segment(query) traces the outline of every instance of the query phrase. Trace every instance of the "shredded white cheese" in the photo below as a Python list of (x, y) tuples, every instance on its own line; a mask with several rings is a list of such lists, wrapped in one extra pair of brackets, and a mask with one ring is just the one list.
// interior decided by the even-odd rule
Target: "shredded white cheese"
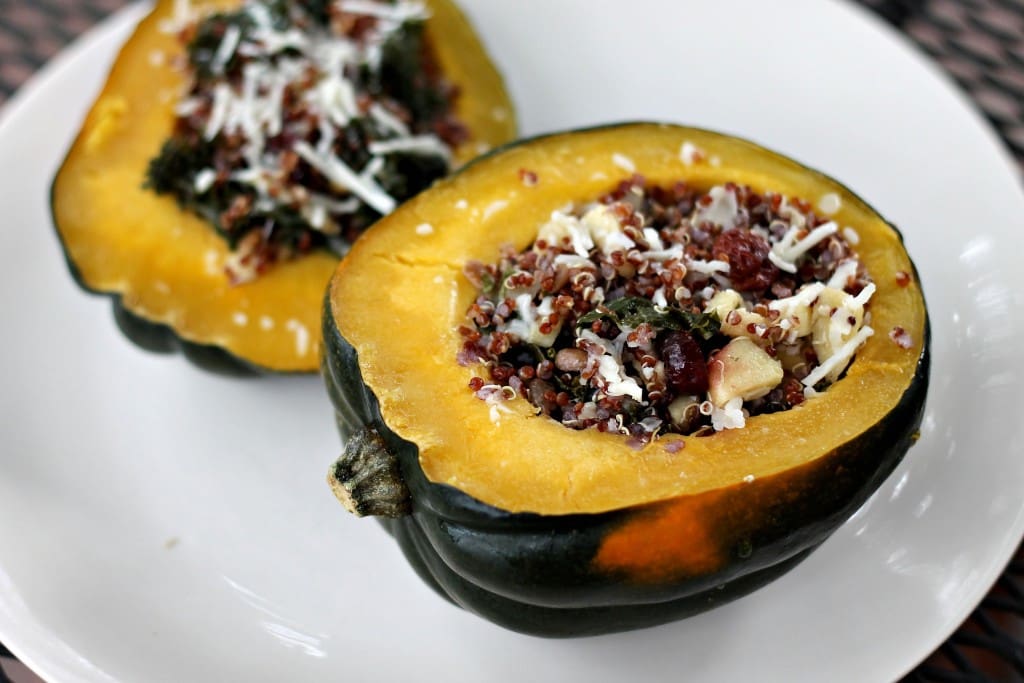
[(213, 185), (217, 176), (216, 172), (211, 168), (205, 168), (196, 173), (193, 183), (194, 189), (198, 194), (202, 194), (209, 190)]
[[(819, 363), (801, 380), (804, 397), (813, 397), (817, 382), (836, 382), (862, 344), (874, 333), (866, 307), (876, 288), (867, 282), (856, 296), (845, 291), (859, 286), (860, 262), (852, 255), (836, 263), (827, 282), (811, 282), (787, 297), (770, 300), (760, 290), (742, 291), (729, 280), (731, 253), (714, 260), (718, 246), (700, 253), (706, 259), (692, 258), (674, 235), (651, 228), (638, 208), (628, 220), (631, 197), (618, 204), (594, 203), (575, 210), (573, 205), (554, 211), (540, 228), (534, 248), (541, 264), (535, 272), (527, 260), (506, 273), (501, 296), (515, 302), (513, 317), (502, 311), (501, 331), (547, 349), (554, 344), (560, 319), (552, 303), (554, 295), (544, 295), (531, 275), (548, 275), (552, 261), (561, 283), (572, 279), (573, 291), (594, 310), (607, 296), (598, 283), (612, 289), (608, 297), (647, 296), (658, 314), (664, 314), (673, 298), (684, 301), (687, 308), (704, 301), (703, 310), (717, 315), (721, 333), (733, 339), (709, 363), (709, 385), (705, 396), (685, 396), (686, 406), (697, 405), (716, 431), (745, 427), (748, 415), (743, 404), (779, 390), (789, 371), (793, 384), (806, 370), (812, 348)], [(597, 312), (614, 320), (615, 339), (600, 336), (608, 333), (604, 323), (579, 326), (575, 331), (575, 347), (587, 356), (567, 354), (565, 372), (580, 372), (581, 380), (596, 390), (591, 401), (573, 403), (562, 419), (572, 427), (600, 421), (601, 430), (642, 433), (652, 438), (662, 427), (661, 418), (649, 417), (625, 429), (629, 418), (605, 397), (627, 397), (644, 405), (647, 391), (653, 402), (666, 391), (666, 361), (657, 359), (652, 333), (660, 319), (627, 307)], [(782, 198), (778, 213), (791, 216), (788, 229), (777, 230), (775, 224), (750, 230), (767, 244), (768, 257), (782, 268), (796, 273), (801, 259), (840, 230), (834, 220), (812, 228), (798, 201), (791, 204)], [(727, 230), (748, 225), (746, 189), (716, 185), (696, 206), (684, 224), (700, 231), (704, 220)], [(614, 277), (630, 278), (635, 271), (646, 278), (639, 293), (620, 287)], [(823, 212), (838, 211), (839, 198), (819, 197)], [(701, 151), (682, 146), (679, 158), (693, 162)], [(784, 277), (772, 291), (772, 296), (790, 289), (792, 280)], [(785, 402), (797, 387), (785, 385)], [(643, 188), (633, 187), (628, 191), (643, 198)], [(814, 266), (830, 266), (829, 254)], [(890, 335), (897, 344), (903, 340), (895, 329)], [(673, 426), (681, 420), (669, 409)], [(546, 252), (550, 247), (558, 247), (553, 259)]]
[[(636, 243), (624, 233), (623, 227), (608, 206), (599, 203), (579, 218), (560, 210), (553, 211), (549, 221), (541, 227), (538, 233), (538, 239), (550, 244), (562, 244), (566, 241), (570, 244), (576, 255), (582, 258), (588, 258), (589, 253), (596, 245), (605, 255), (617, 251), (626, 251), (635, 247)], [(645, 256), (654, 260), (672, 258), (680, 258), (682, 254), (681, 245), (676, 245), (673, 249), (663, 252), (645, 252)]]
[[(663, 262), (671, 260), (683, 260), (684, 254), (684, 248), (680, 244), (676, 244), (667, 249), (655, 250), (648, 251), (643, 254), (646, 259), (652, 262)], [(709, 264), (720, 263), (725, 263), (718, 261), (705, 262)], [(629, 239), (624, 236), (625, 239)]]
[(413, 20), (421, 21), (428, 18), (429, 14), (424, 4), (417, 2), (408, 2), (392, 4), (387, 2), (378, 2), (371, 0), (341, 0), (338, 4), (343, 11), (371, 16), (398, 24)]
[(853, 298), (853, 303), (858, 306), (862, 307), (867, 304), (867, 303), (873, 295), (876, 290), (876, 285), (873, 283), (868, 283), (857, 296)]
[(859, 264), (857, 260), (853, 258), (848, 258), (841, 261), (836, 267), (832, 276), (828, 281), (827, 286), (832, 288), (843, 289), (851, 279), (856, 277)]
[(664, 249), (664, 246), (660, 236), (658, 230), (650, 227), (645, 227), (642, 232), (645, 240), (648, 244), (650, 250), (659, 251)]
[(652, 301), (655, 305), (657, 307), (661, 309), (667, 309), (669, 304), (665, 294), (665, 287), (661, 286), (655, 291), (652, 297)]
[(212, 60), (210, 65), (212, 73), (219, 74), (223, 73), (224, 68), (233, 56), (241, 38), (241, 29), (235, 24), (229, 24), (225, 30), (224, 35)]
[(615, 251), (624, 251), (635, 247), (635, 242), (624, 234), (622, 225), (607, 205), (599, 204), (586, 212), (579, 221), (580, 229), (586, 232), (591, 240), (604, 254), (609, 254)]
[(806, 312), (814, 301), (826, 287), (825, 283), (816, 282), (804, 286), (795, 294), (789, 297), (777, 299), (768, 304), (770, 309), (779, 311), (784, 317), (792, 317)]
[(382, 141), (369, 142), (368, 150), (371, 154), (380, 155), (386, 155), (398, 152), (429, 155), (434, 156), (440, 156), (446, 159), (450, 158), (450, 149), (434, 135), (419, 135)]
[(700, 206), (697, 211), (697, 220), (701, 221), (705, 220), (721, 226), (725, 230), (730, 230), (735, 227), (739, 212), (738, 202), (735, 193), (722, 186), (716, 186), (707, 191), (712, 200), (708, 206)]
[(204, 137), (208, 142), (219, 134), (227, 119), (232, 97), (231, 88), (226, 84), (220, 83), (215, 85), (212, 93), (213, 99), (210, 113), (204, 133)]
[(781, 270), (790, 273), (796, 273), (797, 271), (796, 265), (785, 260), (781, 257), (773, 250), (768, 253), (769, 261)]
[(681, 146), (680, 151), (680, 159), (684, 165), (691, 166), (704, 157), (704, 152), (690, 141), (684, 141)]
[(525, 341), (546, 348), (552, 345), (560, 332), (562, 323), (560, 319), (552, 325), (550, 331), (546, 333), (541, 331), (541, 325), (553, 312), (554, 298), (550, 296), (544, 297), (538, 306), (533, 306), (533, 293), (527, 292), (515, 296), (516, 312), (519, 317), (508, 322), (507, 331)]
[(408, 128), (404, 122), (381, 105), (375, 102), (370, 106), (369, 111), (370, 115), (379, 123), (393, 132), (402, 137), (409, 136), (410, 133)]
[(308, 329), (301, 323), (297, 320), (293, 319), (289, 319), (285, 324), (285, 329), (293, 333), (295, 338), (295, 346), (296, 352), (299, 356), (303, 356), (308, 353), (310, 345), (310, 334)]
[(832, 356), (823, 362), (801, 381), (807, 387), (812, 387), (823, 379), (837, 367), (845, 367), (849, 362), (859, 347), (870, 337), (874, 334), (874, 330), (868, 326), (863, 326), (854, 337), (847, 342)]
[(697, 273), (705, 275), (712, 275), (717, 273), (728, 274), (730, 269), (729, 265), (726, 261), (712, 260), (708, 261), (692, 259), (685, 259), (685, 264), (688, 270)]
[(508, 201), (504, 200), (496, 200), (483, 209), (483, 218), (485, 221), (490, 219), (495, 214), (505, 209), (508, 205)]
[[(257, 191), (253, 209), (270, 212), (279, 203), (296, 204), (307, 223), (331, 237), (341, 234), (335, 215), (356, 212), (362, 202), (383, 215), (393, 210), (397, 203), (378, 183), (375, 176), (384, 168), (386, 156), (400, 153), (430, 155), (450, 161), (451, 149), (435, 134), (413, 135), (404, 120), (377, 101), (364, 108), (357, 101), (356, 74), (366, 68), (375, 69), (382, 45), (408, 21), (422, 21), (429, 16), (424, 2), (361, 0), (340, 0), (337, 7), (352, 13), (375, 17), (378, 21), (358, 40), (315, 26), (280, 26), (264, 0), (245, 3), (243, 11), (252, 22), (249, 26), (228, 22), (209, 62), (210, 72), (218, 78), (204, 95), (182, 98), (174, 108), (179, 118), (192, 116), (203, 107), (210, 107), (201, 134), (209, 142), (221, 136), (240, 136), (243, 164), (228, 177), (249, 185)], [(368, 143), (369, 163), (358, 173), (332, 152), (342, 130), (361, 117), (374, 123), (376, 137)], [(281, 172), (282, 155), (294, 152), (347, 196), (334, 198), (310, 192), (305, 186), (292, 184)], [(160, 30), (178, 33), (214, 10), (204, 7), (201, 14), (186, 0), (174, 0), (169, 17), (161, 21)], [(285, 94), (298, 83), (299, 105), (313, 117), (288, 121)], [(213, 169), (201, 169), (193, 180), (198, 193), (209, 191), (219, 178)], [(269, 140), (280, 135), (286, 125), (295, 136), (290, 150), (267, 146)], [(227, 80), (224, 72), (235, 57), (245, 58), (239, 78)], [(316, 136), (315, 150), (309, 140)]]
[(742, 409), (743, 401), (742, 397), (735, 397), (720, 407), (712, 405), (710, 414), (713, 428), (717, 431), (721, 431), (727, 429), (736, 429), (745, 427), (745, 415)]
[(356, 173), (337, 157), (321, 155), (305, 141), (300, 141), (295, 144), (295, 152), (331, 182), (342, 189), (346, 189), (357, 195), (370, 206), (382, 214), (388, 214), (394, 209), (397, 203), (395, 199), (389, 195), (374, 181)]
[(169, 18), (161, 20), (158, 24), (158, 30), (163, 33), (171, 34), (180, 32), (191, 24), (195, 19), (196, 14), (189, 0), (174, 0), (171, 16)]
[(792, 273), (796, 272), (796, 260), (819, 243), (839, 231), (836, 223), (831, 221), (815, 228), (803, 238), (796, 238), (802, 228), (795, 225), (788, 230), (781, 240), (775, 243), (769, 253), (770, 261), (782, 270)]
[(612, 162), (620, 168), (630, 173), (635, 173), (636, 169), (636, 166), (633, 160), (629, 157), (623, 154), (617, 152), (612, 155)]
[(643, 391), (635, 379), (624, 374), (622, 365), (616, 359), (609, 355), (605, 355), (600, 358), (598, 369), (598, 374), (605, 381), (604, 392), (610, 396), (627, 396), (639, 402), (643, 400)]
[(826, 193), (819, 198), (817, 206), (820, 211), (826, 215), (832, 215), (839, 211), (841, 207), (841, 200), (838, 194), (834, 193)]

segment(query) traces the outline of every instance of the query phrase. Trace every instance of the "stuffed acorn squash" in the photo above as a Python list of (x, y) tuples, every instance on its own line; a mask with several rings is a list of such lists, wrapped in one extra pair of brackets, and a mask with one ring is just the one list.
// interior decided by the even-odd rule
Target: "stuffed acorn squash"
[(218, 0), (192, 3), (160, 0), (126, 43), (51, 188), (53, 217), (70, 269), (83, 289), (112, 296), (118, 325), (134, 342), (154, 350), (182, 349), (193, 361), (221, 371), (316, 371), (320, 352), (318, 320), (323, 287), (350, 242), (371, 222), (463, 161), (514, 136), (514, 117), (500, 77), (466, 19), (449, 0), (420, 3), (382, 1), (342, 3)]
[(917, 438), (929, 378), (929, 329), (923, 294), (899, 233), (860, 199), (832, 179), (749, 142), (711, 132), (660, 124), (628, 124), (548, 136), (512, 145), (469, 166), (381, 220), (359, 240), (332, 278), (324, 309), (324, 374), (347, 446), (328, 476), (334, 493), (355, 514), (380, 515), (419, 575), (450, 600), (510, 629), (551, 636), (590, 634), (655, 624), (699, 612), (747, 593), (797, 564), (853, 513), (890, 473)]

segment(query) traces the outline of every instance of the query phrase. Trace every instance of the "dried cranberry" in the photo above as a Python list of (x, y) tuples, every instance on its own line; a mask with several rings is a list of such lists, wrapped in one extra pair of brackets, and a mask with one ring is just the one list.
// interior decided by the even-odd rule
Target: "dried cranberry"
[(702, 394), (708, 390), (708, 370), (701, 348), (689, 333), (684, 330), (668, 333), (661, 345), (661, 354), (665, 367), (667, 383), (677, 394)]
[(736, 229), (723, 232), (715, 239), (712, 250), (713, 256), (717, 259), (727, 261), (730, 265), (729, 276), (734, 288), (741, 291), (765, 290), (776, 278), (779, 270), (767, 259), (771, 248), (766, 240), (748, 230)]

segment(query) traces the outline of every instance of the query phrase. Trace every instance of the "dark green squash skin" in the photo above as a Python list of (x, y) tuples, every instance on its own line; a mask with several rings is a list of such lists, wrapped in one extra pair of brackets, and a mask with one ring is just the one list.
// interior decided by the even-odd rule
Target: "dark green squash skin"
[[(62, 235), (56, 227), (56, 218), (52, 222), (65, 262), (72, 277), (79, 288), (91, 294), (108, 297), (111, 301), (115, 323), (124, 336), (141, 349), (155, 353), (168, 354), (179, 352), (190, 362), (197, 367), (216, 374), (235, 377), (248, 377), (267, 374), (271, 372), (241, 358), (218, 346), (200, 344), (184, 340), (171, 326), (153, 322), (133, 313), (125, 306), (119, 293), (96, 290), (87, 284), (69, 254)], [(51, 185), (49, 206), (54, 207), (54, 181)]]
[[(731, 520), (728, 513), (714, 523), (722, 538), (735, 538), (731, 560), (718, 572), (657, 583), (632, 581), (628, 576), (598, 571), (592, 562), (603, 538), (633, 516), (654, 512), (660, 503), (595, 514), (548, 516), (507, 512), (481, 502), (452, 487), (428, 481), (419, 464), (417, 446), (398, 437), (385, 425), (372, 391), (363, 384), (355, 350), (339, 333), (327, 300), (323, 318), (324, 352), (322, 370), (343, 438), (370, 425), (382, 436), (389, 450), (396, 454), (411, 497), (412, 514), (382, 521), (418, 574), (435, 590), (458, 605), (507, 628), (529, 634), (553, 637), (589, 635), (656, 625), (692, 615), (748, 594), (796, 565), (854, 513), (893, 470), (914, 441), (923, 415), (930, 365), (928, 327), (914, 377), (897, 406), (859, 439), (796, 469), (759, 480), (763, 493), (753, 500), (762, 512), (753, 534), (743, 531), (744, 523)], [(750, 504), (740, 483), (725, 494)]]
[[(131, 312), (124, 306), (120, 296), (112, 295), (113, 301), (113, 312), (115, 321), (121, 333), (137, 346), (148, 351), (167, 354), (179, 352), (190, 362), (203, 370), (226, 376), (239, 377), (251, 377), (268, 374), (270, 372), (232, 354), (223, 348), (212, 345), (198, 344), (184, 340), (168, 325), (152, 322)], [(79, 280), (79, 285), (85, 287)]]

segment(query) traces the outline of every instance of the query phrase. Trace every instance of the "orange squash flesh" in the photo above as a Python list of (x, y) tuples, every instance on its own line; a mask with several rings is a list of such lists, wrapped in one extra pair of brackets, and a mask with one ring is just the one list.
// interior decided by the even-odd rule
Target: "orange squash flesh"
[[(483, 160), (417, 198), (368, 232), (338, 269), (330, 290), (331, 312), (339, 332), (358, 354), (363, 381), (378, 399), (383, 420), (396, 435), (418, 446), (419, 464), (430, 481), (447, 484), (501, 510), (552, 515), (601, 512), (711, 492), (751, 477), (756, 481), (797, 468), (855, 442), (893, 409), (911, 384), (925, 342), (926, 315), (918, 282), (900, 287), (896, 273), (914, 271), (897, 233), (863, 202), (840, 184), (751, 143), (700, 130), (640, 123), (621, 130), (601, 129), (547, 137)], [(467, 390), (468, 381), (481, 370), (454, 362), (462, 341), (457, 329), (476, 294), (461, 272), (467, 260), (493, 261), (503, 242), (525, 249), (552, 211), (571, 201), (589, 202), (631, 174), (618, 155), (626, 156), (640, 173), (655, 183), (687, 182), (704, 187), (731, 181), (816, 202), (824, 195), (835, 192), (842, 204), (833, 219), (859, 234), (858, 254), (878, 287), (871, 304), (873, 335), (859, 351), (846, 376), (821, 396), (787, 412), (753, 417), (742, 430), (729, 430), (704, 438), (665, 437), (637, 452), (619, 436), (588, 430), (574, 432), (536, 412), (524, 399), (517, 399), (497, 413)], [(682, 143), (691, 142), (716, 161), (688, 165), (679, 157)], [(910, 333), (912, 348), (902, 349), (887, 337), (896, 325)], [(531, 187), (518, 180), (521, 168), (536, 173), (540, 182)], [(672, 453), (665, 444), (684, 439), (684, 449)], [(372, 277), (395, 286), (367, 288)], [(433, 227), (428, 235), (416, 231), (423, 223)]]
[[(80, 283), (89, 290), (114, 295), (130, 313), (152, 323), (166, 325), (181, 339), (192, 344), (216, 347), (252, 366), (275, 371), (316, 371), (320, 354), (319, 315), (323, 289), (338, 260), (324, 250), (274, 267), (264, 276), (242, 286), (229, 285), (223, 267), (229, 252), (227, 244), (205, 221), (177, 207), (173, 198), (143, 189), (145, 170), (171, 132), (174, 121), (173, 106), (183, 86), (182, 75), (169, 64), (182, 50), (175, 36), (160, 31), (160, 23), (172, 15), (174, 0), (160, 0), (126, 43), (55, 180), (52, 195), (53, 216), (67, 259)], [(468, 126), (472, 138), (456, 151), (457, 161), (466, 161), (482, 150), (502, 143), (514, 137), (515, 119), (501, 79), (465, 18), (449, 0), (430, 0), (427, 32), (446, 77), (461, 90), (455, 114)], [(232, 8), (240, 2), (192, 2), (197, 7)]]
[[(325, 380), (347, 446), (327, 477), (335, 494), (350, 512), (378, 515), (420, 577), (443, 596), (493, 622), (524, 633), (562, 637), (611, 632), (653, 625), (693, 615), (747, 594), (791, 569), (841, 525), (892, 471), (916, 439), (929, 381), (928, 322), (922, 293), (898, 232), (839, 183), (752, 143), (705, 131), (657, 124), (623, 124), (523, 141), (478, 162), (413, 200), (369, 230), (337, 270), (328, 291), (323, 322)], [(525, 248), (554, 208), (594, 199), (631, 174), (630, 166), (656, 184), (686, 180), (698, 188), (729, 180), (814, 201), (835, 193), (842, 206), (833, 219), (859, 234), (858, 254), (877, 286), (870, 308), (875, 334), (860, 350), (844, 377), (822, 394), (789, 411), (750, 418), (746, 427), (699, 438), (668, 435), (636, 452), (621, 435), (564, 428), (519, 398), (499, 408), (477, 400), (466, 385), (481, 368), (464, 368), (455, 361), (462, 341), (457, 329), (476, 293), (461, 273), (467, 259), (492, 261), (502, 242)], [(703, 149), (707, 162), (687, 165), (680, 156), (684, 141)], [(911, 348), (901, 348), (887, 335), (897, 324), (910, 334)], [(522, 183), (522, 170), (537, 174), (536, 186)]]

